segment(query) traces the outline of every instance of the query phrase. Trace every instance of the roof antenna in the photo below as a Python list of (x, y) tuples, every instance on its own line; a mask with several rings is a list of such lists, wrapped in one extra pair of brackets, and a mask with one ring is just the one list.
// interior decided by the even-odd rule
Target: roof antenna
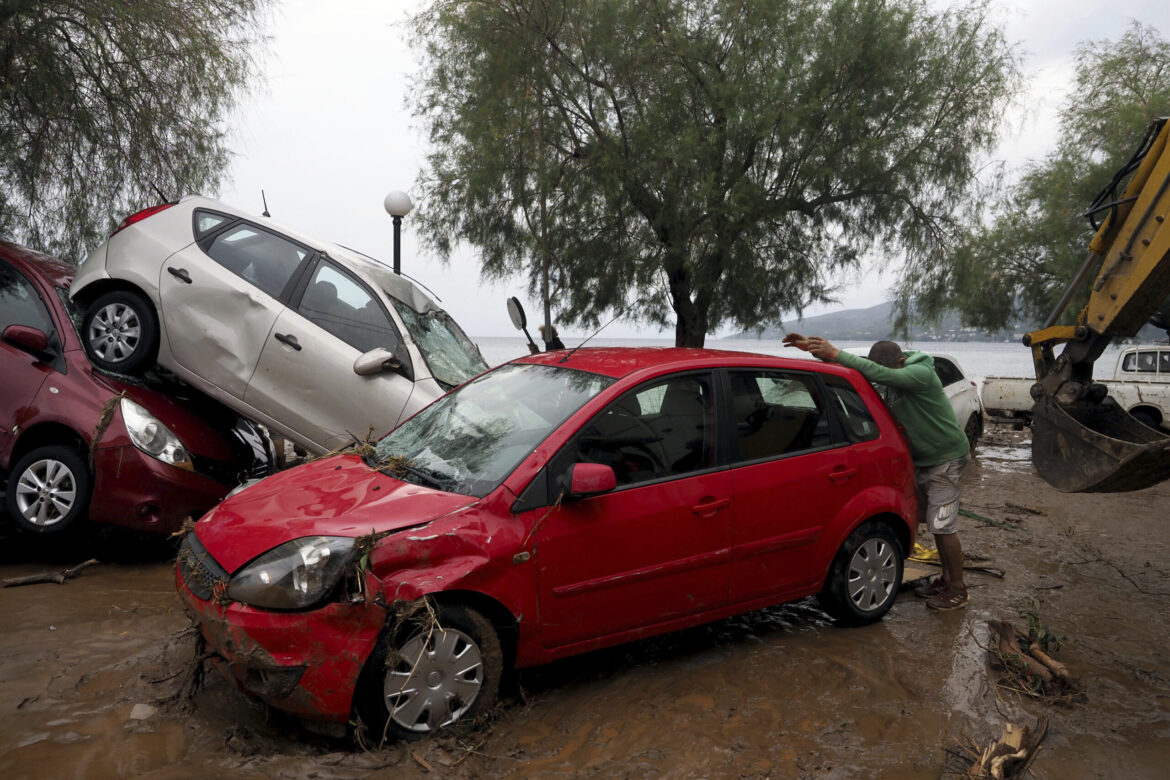
[(641, 303), (648, 299), (644, 298), (629, 303), (619, 311), (616, 315), (576, 346), (569, 350), (567, 354), (558, 361), (559, 365), (565, 363), (579, 349), (599, 334), (611, 324), (618, 319), (626, 314), (632, 307)]
[(271, 217), (270, 213), (269, 213), (266, 201), (266, 196), (264, 191), (262, 188), (262, 200), (264, 209), (262, 213), (262, 216), (269, 218)]

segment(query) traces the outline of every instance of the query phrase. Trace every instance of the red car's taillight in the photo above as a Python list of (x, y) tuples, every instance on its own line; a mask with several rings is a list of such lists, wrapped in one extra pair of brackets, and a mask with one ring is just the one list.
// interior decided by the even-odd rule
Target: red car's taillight
[(143, 220), (155, 214), (172, 207), (177, 202), (172, 202), (159, 205), (153, 206), (130, 215), (123, 219), (114, 231), (110, 235), (112, 236), (133, 224)]

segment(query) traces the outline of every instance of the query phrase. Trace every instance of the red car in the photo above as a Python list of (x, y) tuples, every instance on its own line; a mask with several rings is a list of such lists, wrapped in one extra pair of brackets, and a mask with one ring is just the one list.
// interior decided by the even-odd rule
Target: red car
[(183, 543), (177, 563), (177, 587), (224, 671), (268, 704), (307, 719), (345, 725), (356, 714), (377, 733), (416, 736), (476, 716), (494, 701), (504, 667), (524, 667), (816, 594), (827, 611), (844, 624), (879, 620), (893, 605), (916, 527), (916, 504), (910, 456), (900, 430), (871, 386), (857, 372), (811, 361), (707, 350), (599, 348), (536, 354), (489, 371), (430, 405), (372, 446), (276, 474), (234, 495), (198, 521)]
[(6, 477), (4, 503), (8, 517), (21, 530), (37, 533), (59, 533), (87, 520), (169, 535), (180, 528), (186, 517), (198, 518), (242, 480), (268, 470), (272, 461), (267, 438), (257, 427), (182, 385), (169, 386), (167, 394), (96, 371), (85, 356), (67, 292), (74, 268), (52, 258), (8, 242), (0, 242), (0, 474)]

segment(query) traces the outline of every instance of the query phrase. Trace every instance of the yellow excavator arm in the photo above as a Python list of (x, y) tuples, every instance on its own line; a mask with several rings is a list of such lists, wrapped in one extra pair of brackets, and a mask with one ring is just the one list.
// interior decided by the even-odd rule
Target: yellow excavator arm
[[(1034, 387), (1032, 462), (1046, 482), (1065, 492), (1117, 492), (1141, 489), (1170, 478), (1170, 437), (1135, 420), (1108, 395), (1105, 385), (1092, 381), (1093, 364), (1113, 338), (1134, 336), (1152, 317), (1161, 316), (1165, 327), (1165, 313), (1158, 308), (1170, 295), (1170, 201), (1170, 123), (1163, 117), (1152, 124), (1136, 154), (1093, 205), (1088, 217), (1106, 214), (1091, 243), (1084, 264), (1042, 329), (1027, 334), (1023, 342), (1032, 349), (1037, 381)], [(1095, 268), (1096, 272), (1087, 304), (1080, 312), (1075, 325), (1061, 326), (1054, 324)], [(1132, 173), (1123, 195), (1115, 198), (1116, 186)], [(1065, 346), (1058, 357), (1054, 351), (1058, 345)]]

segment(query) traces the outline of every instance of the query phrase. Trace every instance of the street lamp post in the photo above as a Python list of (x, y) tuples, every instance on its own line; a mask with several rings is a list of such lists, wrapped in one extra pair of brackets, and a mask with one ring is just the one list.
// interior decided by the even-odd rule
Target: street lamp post
[(384, 209), (392, 216), (394, 230), (393, 247), (393, 270), (395, 274), (401, 274), (401, 243), (400, 234), (402, 218), (411, 210), (413, 204), (406, 192), (392, 191), (385, 196), (384, 203)]

